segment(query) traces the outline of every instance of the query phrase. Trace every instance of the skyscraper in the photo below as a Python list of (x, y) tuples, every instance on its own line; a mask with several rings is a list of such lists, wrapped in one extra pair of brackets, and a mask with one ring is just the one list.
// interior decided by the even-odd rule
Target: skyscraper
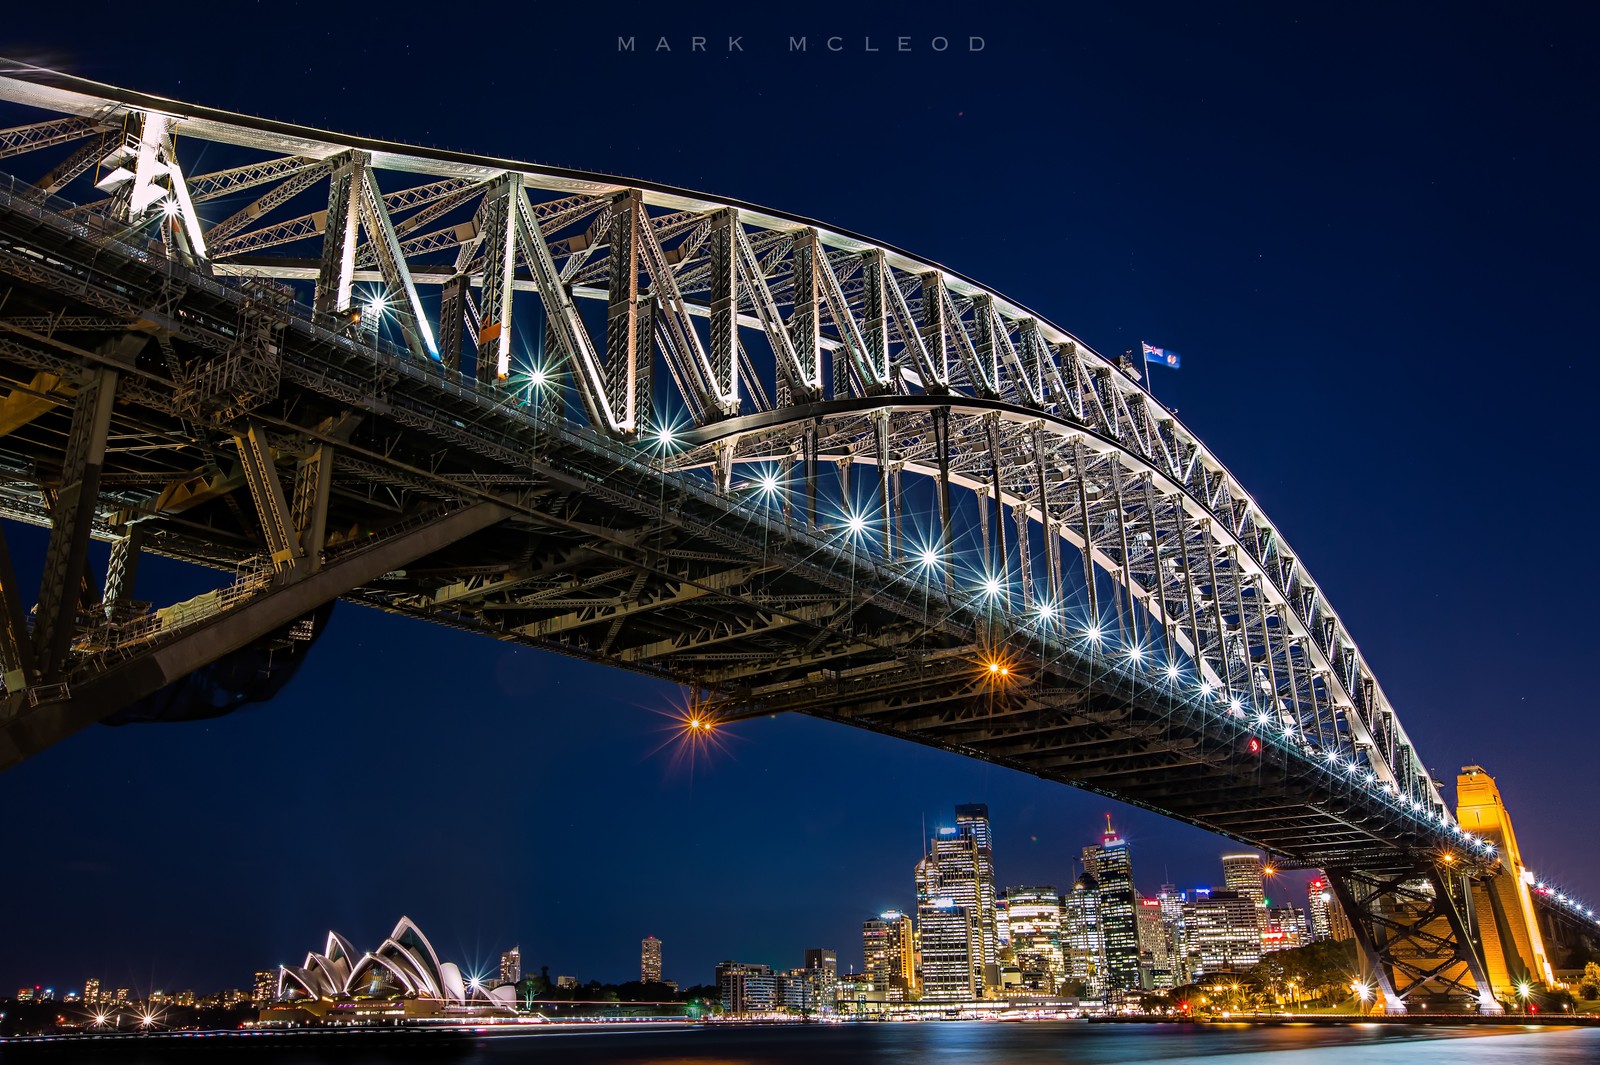
[(1183, 917), (1183, 905), (1187, 900), (1186, 894), (1178, 891), (1174, 884), (1162, 884), (1158, 897), (1163, 924), (1166, 930), (1171, 949), (1171, 960), (1173, 975), (1173, 986), (1180, 986), (1189, 981), (1189, 973)]
[(1113, 829), (1108, 813), (1106, 830), (1095, 856), (1095, 873), (1099, 889), (1099, 918), (1105, 946), (1105, 991), (1110, 995), (1140, 988), (1138, 931), (1136, 917), (1136, 896), (1131, 869), (1131, 856), (1127, 842)]
[(1266, 924), (1266, 900), (1263, 861), (1261, 855), (1255, 851), (1223, 855), (1222, 862), (1226, 890), (1248, 897), (1256, 908), (1256, 918), (1258, 929), (1264, 933)]
[(974, 877), (976, 907), (982, 941), (982, 956), (986, 986), (998, 985), (997, 961), (999, 947), (995, 909), (996, 895), (994, 875), (992, 829), (986, 804), (964, 804), (956, 806), (956, 827), (959, 835), (972, 839), (975, 845), (977, 861)]
[(98, 979), (90, 978), (85, 981), (82, 1001), (88, 1005), (97, 1004), (100, 1000), (100, 983)]
[(1053, 886), (1009, 888), (1004, 895), (1009, 916), (1010, 948), (1027, 987), (1053, 993), (1067, 980), (1066, 955), (1063, 939), (1061, 898)]
[[(991, 835), (986, 806), (979, 804), (957, 806), (957, 825), (940, 828), (930, 842), (928, 854), (917, 864), (915, 872), (918, 902), (917, 925), (922, 945), (922, 971), (919, 978), (925, 994), (954, 995), (960, 986), (971, 986), (971, 991), (956, 997), (980, 997), (987, 987), (999, 985), (999, 975)], [(944, 969), (961, 957), (974, 969), (970, 980)], [(953, 938), (964, 923), (967, 942), (958, 945)], [(930, 953), (930, 928), (936, 941)], [(928, 975), (932, 967), (940, 967), (935, 976)]]
[(641, 974), (640, 978), (642, 983), (659, 983), (662, 979), (662, 942), (651, 934), (641, 942)]
[(1103, 933), (1100, 922), (1098, 885), (1091, 873), (1086, 873), (1074, 883), (1073, 890), (1063, 898), (1065, 963), (1068, 980), (1082, 984), (1084, 997), (1099, 998), (1105, 988), (1105, 957)]
[[(263, 970), (254, 972), (254, 980), (251, 1000), (256, 1006), (262, 1007), (274, 1001), (277, 995), (278, 979), (279, 974), (277, 970)], [(98, 982), (96, 982), (96, 991), (98, 994)]]
[(875, 988), (885, 990), (888, 1002), (904, 1002), (914, 995), (916, 988), (916, 946), (912, 918), (902, 912), (891, 910), (863, 923), (863, 939), (864, 967)]
[(1330, 886), (1323, 877), (1315, 877), (1308, 882), (1307, 890), (1308, 902), (1307, 912), (1309, 921), (1312, 942), (1328, 940), (1332, 937), (1330, 909), (1333, 904), (1333, 898)]
[(501, 956), (499, 981), (501, 985), (518, 983), (522, 977), (522, 964), (519, 946), (515, 946), (508, 951), (503, 952)]

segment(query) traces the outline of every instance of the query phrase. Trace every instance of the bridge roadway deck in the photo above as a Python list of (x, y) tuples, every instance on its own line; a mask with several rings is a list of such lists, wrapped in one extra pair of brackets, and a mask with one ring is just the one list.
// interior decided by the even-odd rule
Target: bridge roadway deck
[[(993, 613), (947, 597), (941, 581), (913, 567), (856, 555), (845, 538), (686, 474), (668, 474), (648, 449), (581, 429), (554, 411), (510, 405), (505, 394), (412, 358), (392, 346), (330, 332), (301, 307), (285, 310), (278, 397), (252, 411), (284, 470), (320, 443), (337, 448), (328, 528), (331, 551), (391, 527), (486, 499), (508, 506), (515, 516), (346, 595), (364, 605), (705, 688), (713, 711), (730, 717), (794, 711), (913, 740), (1142, 805), (1310, 866), (1400, 867), (1452, 844), (1361, 780), (1339, 774), (1271, 735), (1252, 753), (1248, 723), (1230, 720), (1165, 678), (1143, 674), (1091, 645), (1046, 633), (1027, 641), (1004, 635)], [(121, 376), (102, 478), (96, 533), (109, 538), (114, 521), (138, 517), (144, 550), (231, 572), (261, 555), (260, 534), (229, 432), (210, 423), (186, 398), (186, 366), (231, 350), (241, 316), (243, 282), (212, 278), (69, 220), (14, 188), (0, 199), (0, 276), (6, 309), (0, 327), (0, 380), (38, 398), (40, 411), (8, 423), (0, 445), (3, 514), (44, 525), (72, 418), (71, 392), (87, 366), (118, 366)], [(142, 653), (139, 641), (108, 630), (100, 642), (79, 642), (73, 677), (88, 678)], [(532, 692), (534, 712), (568, 712)], [(483, 713), (527, 712), (522, 707), (484, 706)], [(1006, 662), (1003, 678), (986, 666)]]

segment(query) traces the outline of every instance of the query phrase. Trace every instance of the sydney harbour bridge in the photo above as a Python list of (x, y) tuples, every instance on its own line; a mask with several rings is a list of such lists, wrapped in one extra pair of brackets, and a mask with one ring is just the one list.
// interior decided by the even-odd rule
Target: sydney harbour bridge
[[(902, 737), (1134, 803), (1266, 850), (1277, 862), (1326, 871), (1389, 1010), (1502, 1009), (1520, 982), (1549, 979), (1553, 952), (1596, 940), (1595, 914), (1527, 870), (1491, 778), (1464, 770), (1453, 810), (1328, 599), (1268, 517), (1216, 457), (1127, 370), (1035, 313), (943, 266), (800, 217), (659, 185), (353, 137), (244, 117), (4, 62), (0, 73), (0, 515), (49, 528), (38, 590), (19, 588), (10, 554), (0, 549), (0, 769), (94, 724), (208, 717), (269, 696), (291, 676), (339, 599), (672, 680), (692, 690), (697, 725), (791, 710)], [(150, 553), (210, 568), (218, 587), (181, 603), (133, 599), (139, 558)], [(110, 542), (103, 574), (90, 567), (90, 540)]]

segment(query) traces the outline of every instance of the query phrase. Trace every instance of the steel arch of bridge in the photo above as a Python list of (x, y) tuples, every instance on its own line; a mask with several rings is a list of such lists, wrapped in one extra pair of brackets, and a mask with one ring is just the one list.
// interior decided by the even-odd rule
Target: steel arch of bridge
[[(1432, 816), (1446, 806), (1348, 631), (1276, 528), (1223, 464), (1144, 388), (1077, 338), (997, 293), (923, 259), (808, 220), (660, 186), (334, 136), (75, 82), (44, 84), (13, 68), (0, 86), (0, 97), (69, 114), (0, 134), (0, 157), (81, 141), (97, 149), (71, 158), (80, 169), (103, 162), (111, 133), (135, 170), (104, 205), (148, 216), (175, 201), (187, 253), (219, 274), (319, 280), (318, 308), (338, 314), (359, 310), (359, 284), (381, 284), (412, 355), (460, 365), (463, 349), (475, 349), (479, 377), (516, 387), (512, 330), (522, 290), (540, 299), (544, 331), (555, 341), (543, 372), (567, 374), (593, 426), (621, 436), (658, 430), (649, 397), (654, 331), (671, 384), (663, 408), (688, 412), (701, 456), (727, 488), (733, 463), (803, 461), (809, 425), (821, 460), (878, 463), (880, 508), (901, 471), (937, 477), (1015, 509), (1015, 542), (1060, 539), (1124, 587), (1223, 698), (1361, 771)], [(210, 173), (184, 173), (176, 161), (177, 137), (284, 153)], [(1023, 603), (1061, 602), (1060, 557), (1049, 544), (1040, 567), (1013, 547)], [(268, 222), (280, 205), (325, 189), (327, 210)], [(431, 283), (443, 287), (441, 338), (435, 340), (420, 290)], [(248, 190), (250, 199), (220, 219), (202, 218), (197, 206)], [(262, 261), (263, 251), (321, 242), (318, 259)], [(604, 333), (586, 323), (576, 299), (605, 302)], [(1091, 614), (1103, 605), (1092, 575), (1081, 582)], [(948, 410), (948, 447), (940, 454), (934, 422)], [(768, 364), (757, 367), (749, 334), (760, 334)], [(61, 187), (71, 167), (45, 183)], [(1007, 536), (996, 514), (996, 545)]]
[[(825, 593), (856, 601), (844, 612), (794, 596), (758, 624), (840, 628), (866, 603), (912, 618), (950, 638), (883, 689), (888, 706), (940, 668), (956, 699), (982, 690), (955, 679), (972, 648), (1033, 657), (1037, 671), (1189, 716), (1218, 737), (1259, 736), (1326, 817), (1376, 824), (1411, 861), (1467, 841), (1346, 629), (1277, 529), (1219, 460), (1128, 373), (1046, 319), (937, 263), (802, 218), (659, 185), (351, 137), (219, 112), (11, 65), (0, 67), (0, 99), (51, 114), (0, 132), (0, 159), (49, 158), (6, 197), (78, 228), (57, 237), (160, 256), (236, 313), (237, 323), (206, 334), (175, 290), (160, 322), (171, 378), (100, 368), (106, 395), (229, 429), (259, 517), (266, 577), (242, 597), (313, 574), (337, 594), (468, 626), (436, 608), (490, 591), (481, 575), (406, 595), (373, 589), (403, 559), (454, 541), (397, 539), (367, 560), (324, 548), (329, 479), (341, 471), (418, 486), (429, 470), (387, 471), (380, 456), (355, 457), (331, 431), (302, 455), (292, 499), (276, 483), (274, 454), (293, 449), (259, 422), (290, 383), (375, 409), (356, 385), (289, 374), (290, 351), (332, 335), (375, 368), (372, 389), (427, 388), (480, 411), (481, 421), (446, 420), (388, 404), (386, 416), (511, 469), (555, 442), (614, 462), (618, 477), (659, 489), (743, 531), (699, 534), (734, 551), (749, 528), (775, 535), (798, 547), (785, 564)], [(867, 715), (819, 706), (819, 687), (792, 678), (763, 687), (739, 666), (702, 654), (692, 666), (657, 670), (705, 689), (726, 713), (792, 708), (878, 727)], [(173, 505), (170, 484), (92, 517), (123, 563), (138, 551), (136, 523)], [(41, 611), (47, 665), (66, 678), (74, 655), (66, 549), (50, 611)], [(548, 646), (567, 625), (609, 623), (613, 634), (590, 656), (606, 658), (630, 608), (625, 593), (611, 609), (520, 627), (511, 636)], [(0, 355), (105, 324), (83, 314), (7, 324)], [(5, 415), (21, 424), (73, 395), (60, 389), (62, 357), (15, 356), (53, 381)], [(501, 496), (440, 519), (466, 537), (513, 515), (527, 504)], [(733, 625), (659, 641), (627, 664), (758, 631)], [(740, 595), (750, 585), (747, 569), (687, 580), (674, 595)], [(62, 505), (8, 499), (6, 514), (62, 526)], [(11, 254), (11, 274), (65, 292), (47, 268)], [(217, 565), (249, 558), (257, 549), (217, 545), (185, 555)], [(100, 297), (120, 328), (141, 320), (143, 303)], [(93, 415), (74, 416), (71, 440), (93, 450)], [(231, 156), (223, 169), (200, 170), (195, 143)], [(210, 350), (187, 367), (169, 337)], [(98, 192), (73, 205), (48, 198), (88, 184)], [(1042, 696), (1007, 713), (1039, 715), (1052, 701)], [(1471, 934), (1458, 914), (1443, 939)], [(291, 302), (309, 289), (309, 316)], [(179, 486), (197, 498), (220, 487)], [(1433, 872), (1440, 900), (1454, 891)]]

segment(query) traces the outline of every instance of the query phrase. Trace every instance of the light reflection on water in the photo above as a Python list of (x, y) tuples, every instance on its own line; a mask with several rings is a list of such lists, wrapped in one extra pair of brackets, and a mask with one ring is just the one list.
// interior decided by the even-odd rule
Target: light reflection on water
[[(457, 1065), (813, 1065), (818, 1062), (869, 1065), (1128, 1065), (1145, 1062), (1171, 1065), (1351, 1065), (1589, 1065), (1600, 1062), (1600, 1029), (1456, 1028), (1380, 1025), (1255, 1027), (1254, 1026), (946, 1023), (821, 1025), (764, 1028), (740, 1027), (596, 1034), (544, 1034), (488, 1039), (476, 1045), (402, 1051), (369, 1047), (252, 1046), (246, 1060), (267, 1065), (379, 1065), (426, 1060)], [(179, 1053), (141, 1053), (136, 1060), (147, 1065), (196, 1062), (195, 1056)], [(124, 1054), (103, 1059), (106, 1065), (131, 1061)]]

